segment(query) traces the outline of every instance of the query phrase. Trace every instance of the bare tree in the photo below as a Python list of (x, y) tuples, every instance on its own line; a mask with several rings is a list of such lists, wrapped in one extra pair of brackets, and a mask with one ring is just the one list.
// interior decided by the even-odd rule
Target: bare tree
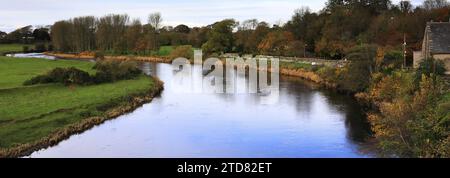
[(427, 9), (428, 10), (440, 8), (443, 8), (449, 6), (449, 4), (447, 0), (425, 0), (423, 4), (423, 8)]
[(401, 2), (400, 0), (399, 7), (400, 5), (400, 9), (403, 13), (407, 13), (412, 12), (413, 8), (413, 6), (410, 1), (405, 0), (402, 0)]
[(256, 28), (258, 25), (258, 20), (256, 19), (251, 19), (243, 21), (239, 28), (241, 30), (252, 30), (256, 29)]
[(161, 29), (161, 24), (163, 20), (161, 15), (158, 11), (157, 13), (153, 13), (149, 15), (148, 22), (156, 31), (159, 31), (160, 27)]

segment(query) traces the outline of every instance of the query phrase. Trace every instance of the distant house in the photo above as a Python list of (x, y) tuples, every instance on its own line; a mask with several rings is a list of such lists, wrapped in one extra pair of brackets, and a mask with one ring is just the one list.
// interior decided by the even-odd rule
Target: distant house
[(414, 52), (414, 67), (417, 68), (422, 60), (430, 58), (438, 59), (443, 61), (445, 65), (447, 70), (447, 74), (450, 74), (450, 22), (429, 22), (426, 26), (422, 47), (422, 50)]

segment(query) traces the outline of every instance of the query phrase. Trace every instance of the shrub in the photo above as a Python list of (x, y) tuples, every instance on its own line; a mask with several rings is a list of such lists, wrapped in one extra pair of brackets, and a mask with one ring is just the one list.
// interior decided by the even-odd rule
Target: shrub
[(91, 77), (87, 72), (74, 68), (56, 68), (50, 71), (46, 74), (37, 76), (31, 79), (24, 82), (24, 85), (30, 85), (50, 83), (63, 83), (66, 85), (78, 84), (79, 85), (89, 85), (94, 83), (98, 84), (103, 83), (114, 82), (118, 80), (131, 79), (135, 78), (142, 74), (142, 71), (138, 67), (137, 63), (133, 61), (126, 61), (122, 62), (114, 60), (106, 60), (97, 62), (93, 68), (97, 70), (96, 75)]
[(131, 79), (136, 77), (141, 74), (142, 74), (142, 71), (138, 68), (138, 64), (134, 61), (130, 61), (132, 60), (128, 61), (125, 61), (120, 63), (119, 66), (119, 78), (122, 79)]
[(104, 53), (100, 51), (96, 51), (94, 54), (94, 58), (97, 59), (103, 60), (104, 58)]
[(445, 67), (444, 63), (440, 60), (430, 59), (426, 59), (428, 60), (423, 60), (419, 65), (419, 66), (416, 71), (415, 82), (416, 86), (418, 86), (421, 80), (423, 75), (430, 77), (433, 72), (434, 74), (439, 76), (444, 75), (446, 70)]
[[(378, 145), (385, 154), (403, 157), (450, 157), (450, 134), (448, 112), (448, 101), (441, 97), (444, 95), (439, 77), (434, 78), (423, 75), (421, 80), (419, 89), (412, 94), (400, 92), (390, 97), (391, 101), (387, 100), (380, 103), (380, 114), (369, 114), (369, 120), (371, 121), (372, 127), (378, 140)], [(399, 83), (397, 87), (388, 87), (396, 90), (400, 87), (409, 87)], [(412, 78), (411, 81), (406, 83), (412, 83)]]
[(29, 46), (23, 46), (22, 49), (23, 52), (26, 53), (30, 51)]
[(317, 72), (320, 77), (326, 81), (329, 82), (335, 83), (336, 81), (336, 69), (332, 67), (325, 66), (321, 68), (317, 71)]
[(35, 51), (40, 52), (42, 52), (47, 51), (47, 47), (46, 47), (45, 43), (36, 43), (35, 46)]
[(403, 63), (403, 55), (402, 51), (398, 51), (392, 50), (394, 51), (389, 51), (385, 53), (383, 64), (383, 69), (385, 73), (389, 73), (393, 71), (394, 69), (398, 69), (402, 67)]
[(188, 45), (182, 45), (184, 46), (179, 46), (174, 49), (170, 54), (169, 57), (170, 59), (174, 59), (180, 57), (181, 57), (189, 59), (193, 59), (193, 51), (192, 46)]
[(368, 62), (359, 61), (355, 61), (351, 63), (350, 63), (343, 72), (341, 76), (337, 78), (337, 83), (340, 89), (351, 93), (355, 93), (364, 91), (368, 88), (370, 84), (371, 76), (370, 70), (368, 70), (367, 63)]
[(73, 68), (56, 68), (46, 74), (37, 76), (31, 79), (24, 82), (24, 85), (47, 84), (45, 83), (63, 83), (66, 85), (76, 84), (81, 85), (87, 85), (91, 83), (92, 82), (91, 77), (87, 72), (71, 67)]
[(351, 49), (349, 55), (346, 57), (350, 60), (350, 64), (346, 66), (346, 70), (344, 71), (342, 76), (337, 81), (338, 85), (341, 90), (347, 91), (353, 93), (365, 91), (369, 87), (372, 73), (375, 71), (375, 60), (377, 56), (377, 47), (373, 45), (361, 45), (363, 46), (358, 46)]
[(379, 103), (380, 102), (392, 102), (393, 99), (411, 95), (413, 94), (415, 89), (413, 84), (414, 80), (414, 75), (410, 72), (398, 71), (394, 71), (391, 75), (375, 77), (372, 81), (373, 83), (369, 92), (368, 93), (370, 94), (372, 101)]
[(49, 44), (48, 47), (47, 51), (48, 50), (49, 51), (53, 51), (54, 47), (53, 44)]
[(119, 80), (127, 79), (131, 79), (136, 77), (141, 74), (142, 74), (142, 72), (138, 67), (137, 63), (133, 61), (125, 61), (121, 62), (116, 60), (103, 60), (105, 61), (100, 61), (96, 63), (96, 64), (93, 68), (97, 70), (94, 81), (97, 83), (113, 82)]

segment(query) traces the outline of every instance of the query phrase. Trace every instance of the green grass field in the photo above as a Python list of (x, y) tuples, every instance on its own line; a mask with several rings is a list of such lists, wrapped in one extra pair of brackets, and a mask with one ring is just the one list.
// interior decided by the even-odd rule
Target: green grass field
[(42, 59), (18, 59), (14, 58), (0, 57), (0, 148), (9, 148), (21, 144), (35, 141), (47, 136), (55, 131), (68, 125), (76, 123), (88, 117), (103, 115), (106, 108), (125, 102), (125, 98), (130, 95), (143, 93), (155, 88), (154, 82), (150, 77), (142, 76), (133, 80), (125, 80), (107, 84), (84, 86), (67, 87), (61, 84), (55, 84), (39, 85), (28, 87), (23, 87), (22, 83), (26, 80), (36, 75), (45, 73), (55, 67), (66, 67), (73, 66), (83, 70), (93, 72), (91, 68), (95, 64), (90, 62), (61, 60), (53, 61)]
[(159, 56), (168, 56), (172, 51), (175, 47), (173, 46), (161, 46), (158, 51), (154, 51), (153, 50), (152, 55)]
[(171, 53), (174, 48), (175, 50), (175, 46), (162, 46), (157, 50), (147, 51), (143, 54), (139, 54), (129, 53), (130, 54), (124, 53), (114, 53), (114, 51), (105, 51), (104, 54), (107, 55), (113, 56), (122, 55), (131, 55), (131, 56), (135, 55), (148, 56), (146, 55), (156, 56), (160, 56), (162, 57), (167, 56)]
[(26, 46), (27, 46), (32, 49), (33, 45), (17, 44), (0, 44), (0, 55), (2, 55), (7, 52), (19, 52), (23, 51), (23, 47)]
[(75, 67), (89, 72), (93, 74), (94, 70), (92, 69), (93, 63), (87, 62), (83, 62), (72, 60), (60, 60), (56, 61), (39, 59), (34, 59), (10, 58), (2, 57), (0, 61), (0, 90), (5, 89), (18, 87), (22, 87), (23, 82), (35, 76), (43, 74), (57, 67)]

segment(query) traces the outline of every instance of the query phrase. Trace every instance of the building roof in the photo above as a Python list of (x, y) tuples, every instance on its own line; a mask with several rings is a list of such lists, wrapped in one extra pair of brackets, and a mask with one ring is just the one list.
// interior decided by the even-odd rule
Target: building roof
[(428, 23), (429, 32), (430, 44), (430, 52), (433, 54), (450, 54), (450, 22), (432, 22)]

